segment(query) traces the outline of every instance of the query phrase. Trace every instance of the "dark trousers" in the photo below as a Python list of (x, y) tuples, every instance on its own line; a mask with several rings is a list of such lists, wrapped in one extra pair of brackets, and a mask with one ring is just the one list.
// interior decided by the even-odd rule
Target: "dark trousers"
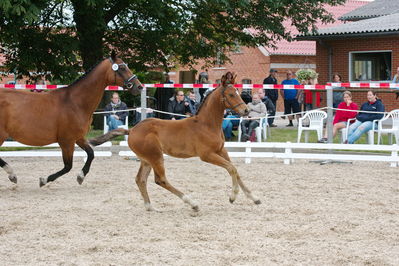
[[(269, 115), (271, 116), (275, 116), (277, 108), (277, 101), (271, 100), (275, 107), (275, 111), (274, 112), (270, 112)], [(273, 124), (275, 118), (274, 117), (272, 118), (268, 118), (268, 124), (271, 125)]]
[(242, 132), (243, 135), (247, 134), (247, 135), (251, 136), (252, 132), (255, 128), (259, 126), (259, 122), (256, 120), (243, 120), (241, 124), (241, 128)]

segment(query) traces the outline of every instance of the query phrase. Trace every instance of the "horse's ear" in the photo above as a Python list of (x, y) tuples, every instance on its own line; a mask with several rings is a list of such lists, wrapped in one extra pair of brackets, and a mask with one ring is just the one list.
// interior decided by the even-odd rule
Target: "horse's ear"
[(222, 75), (221, 79), (221, 83), (224, 87), (226, 84), (226, 79), (227, 81), (226, 75)]
[(114, 62), (116, 59), (117, 55), (115, 51), (116, 50), (112, 50), (111, 54), (111, 58)]
[(236, 75), (233, 71), (232, 75), (233, 73), (232, 84), (234, 84), (236, 83), (237, 73)]

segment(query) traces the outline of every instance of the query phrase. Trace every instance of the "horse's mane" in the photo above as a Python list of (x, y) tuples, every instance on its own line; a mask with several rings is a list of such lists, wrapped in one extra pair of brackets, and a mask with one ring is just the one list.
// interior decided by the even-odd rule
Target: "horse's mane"
[(78, 78), (72, 83), (66, 87), (64, 88), (69, 88), (75, 85), (80, 81), (86, 78), (99, 64), (105, 60), (106, 59), (101, 59), (101, 60), (96, 63), (96, 64), (91, 67), (82, 75)]
[(199, 106), (196, 114), (198, 115), (200, 111), (205, 104), (205, 102), (213, 92), (219, 88), (221, 86), (218, 86), (218, 87), (208, 93), (205, 97), (201, 102)]
[(206, 101), (212, 93), (218, 89), (222, 86), (224, 87), (230, 84), (235, 84), (235, 81), (236, 75), (233, 75), (235, 74), (231, 72), (227, 72), (226, 74), (222, 76), (221, 80), (221, 84), (216, 88), (208, 93), (202, 101), (199, 106), (196, 114), (198, 115), (203, 106), (204, 106)]

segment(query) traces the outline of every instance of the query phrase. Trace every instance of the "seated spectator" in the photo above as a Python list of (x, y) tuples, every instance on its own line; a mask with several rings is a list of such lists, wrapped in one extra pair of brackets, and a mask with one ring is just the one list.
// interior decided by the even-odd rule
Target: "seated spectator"
[[(357, 112), (341, 110), (337, 110), (333, 122), (333, 136), (334, 138), (336, 134), (341, 128), (346, 128), (348, 120), (356, 117), (357, 116)], [(356, 103), (352, 102), (352, 96), (350, 91), (345, 91), (343, 94), (343, 99), (345, 100), (338, 105), (338, 109), (357, 110), (358, 110), (358, 106)], [(327, 131), (326, 131), (323, 138), (318, 141), (321, 143), (327, 143)]]
[(125, 118), (127, 117), (128, 113), (127, 111), (122, 111), (127, 109), (127, 105), (123, 102), (120, 100), (119, 95), (116, 91), (112, 95), (111, 102), (105, 106), (105, 111), (112, 112), (104, 114), (107, 118), (107, 123), (109, 127), (109, 131), (113, 130), (117, 128), (125, 123)]
[(371, 90), (367, 92), (367, 102), (363, 103), (360, 109), (360, 111), (382, 112), (380, 113), (373, 113), (359, 112), (356, 117), (356, 121), (349, 127), (348, 134), (348, 138), (346, 143), (352, 144), (360, 138), (362, 134), (366, 133), (372, 128), (373, 124), (373, 120), (377, 120), (382, 119), (384, 115), (383, 113), (385, 109), (383, 104), (381, 100), (377, 98), (377, 96), (375, 92)]
[(200, 103), (196, 101), (196, 96), (193, 90), (190, 90), (186, 98), (186, 102), (188, 102), (189, 111), (189, 115), (192, 116), (196, 114)]
[[(252, 102), (248, 103), (247, 106), (249, 111), (248, 118), (265, 117), (266, 115), (267, 110), (265, 105), (260, 99), (259, 95), (257, 94), (253, 94), (252, 98)], [(259, 119), (244, 119), (241, 124), (242, 136), (241, 135), (242, 141), (248, 141), (254, 129), (259, 126)]]
[[(272, 101), (269, 97), (265, 95), (265, 92), (263, 88), (261, 88), (258, 90), (258, 94), (261, 100), (265, 105), (267, 110), (268, 115), (274, 116), (275, 114), (276, 108)], [(276, 125), (275, 125), (271, 123), (268, 124), (272, 127), (276, 127)]]
[(180, 90), (176, 92), (174, 97), (169, 100), (168, 107), (168, 112), (173, 114), (169, 114), (169, 118), (172, 120), (179, 120), (185, 118), (184, 116), (176, 115), (175, 114), (178, 114), (185, 115), (190, 112), (189, 107), (189, 103), (185, 101), (185, 96), (183, 91)]
[(232, 139), (233, 134), (232, 132), (234, 127), (237, 127), (239, 124), (239, 115), (232, 110), (231, 109), (227, 109), (226, 111), (225, 109), (224, 117), (230, 119), (224, 119), (222, 123), (222, 127), (224, 134), (226, 140), (229, 141)]

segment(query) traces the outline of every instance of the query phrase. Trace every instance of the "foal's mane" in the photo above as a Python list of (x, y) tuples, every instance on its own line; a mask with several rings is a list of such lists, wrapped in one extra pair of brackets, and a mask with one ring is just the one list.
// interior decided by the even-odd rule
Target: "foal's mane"
[(206, 101), (212, 93), (221, 87), (225, 87), (230, 84), (235, 84), (235, 81), (236, 75), (233, 75), (235, 74), (231, 72), (227, 72), (226, 74), (221, 77), (221, 84), (216, 88), (208, 93), (202, 101), (199, 107), (198, 106), (197, 115), (198, 115), (200, 111), (205, 104)]

